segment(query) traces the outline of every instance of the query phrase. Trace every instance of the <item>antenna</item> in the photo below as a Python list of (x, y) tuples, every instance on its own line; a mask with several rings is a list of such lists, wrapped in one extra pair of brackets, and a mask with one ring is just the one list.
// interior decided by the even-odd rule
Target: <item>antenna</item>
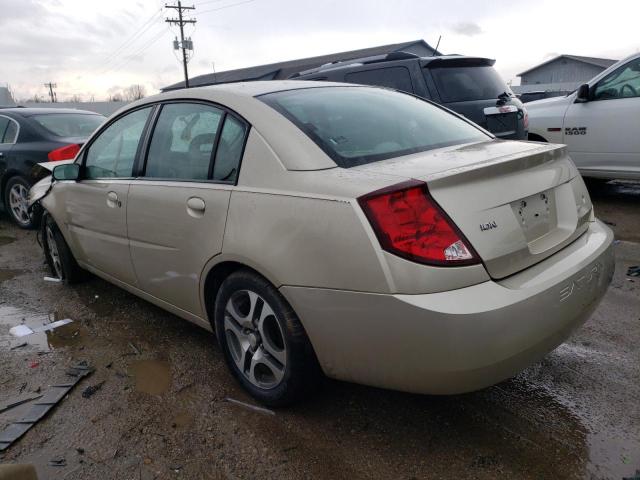
[(437, 51), (438, 51), (438, 49), (441, 39), (441, 35), (440, 35), (435, 49), (434, 50), (432, 56), (435, 56)]

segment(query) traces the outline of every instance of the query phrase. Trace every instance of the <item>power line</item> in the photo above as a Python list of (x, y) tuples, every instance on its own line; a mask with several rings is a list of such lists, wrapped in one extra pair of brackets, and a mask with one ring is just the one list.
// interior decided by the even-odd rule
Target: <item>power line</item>
[(184, 33), (184, 26), (187, 24), (196, 24), (196, 18), (190, 18), (188, 19), (184, 18), (183, 13), (189, 10), (195, 10), (195, 6), (182, 6), (181, 0), (178, 0), (177, 5), (165, 5), (165, 8), (170, 9), (175, 9), (178, 14), (178, 18), (168, 18), (164, 20), (170, 25), (178, 24), (180, 31), (180, 41), (178, 45), (177, 39), (174, 43), (174, 49), (182, 49), (182, 58), (185, 81), (185, 87), (189, 89), (189, 83), (187, 63), (188, 63), (187, 50), (193, 50), (193, 43), (190, 38), (185, 42)]
[(207, 10), (200, 12), (200, 15), (207, 13), (216, 11), (241, 5), (254, 2), (256, 0), (246, 0), (244, 1), (235, 3), (212, 9)]
[(115, 72), (122, 69), (132, 61), (136, 59), (136, 57), (148, 49), (168, 31), (168, 28), (164, 28), (155, 36), (151, 38), (148, 42), (144, 44), (137, 50), (130, 54), (122, 61), (124, 59), (120, 59), (120, 61), (102, 73)]
[(102, 64), (105, 65), (111, 62), (118, 57), (118, 55), (128, 48), (138, 39), (150, 28), (154, 25), (154, 20), (159, 20), (162, 15), (162, 7), (156, 11), (131, 35), (117, 48), (102, 61)]

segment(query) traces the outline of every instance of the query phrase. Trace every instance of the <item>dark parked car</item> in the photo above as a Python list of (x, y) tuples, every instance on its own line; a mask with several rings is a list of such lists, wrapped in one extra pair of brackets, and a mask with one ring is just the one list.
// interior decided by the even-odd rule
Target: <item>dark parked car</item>
[(387, 55), (376, 56), (327, 64), (315, 69), (300, 72), (290, 77), (301, 80), (316, 80), (342, 82), (387, 87), (413, 94), (440, 104), (464, 116), (502, 139), (527, 139), (528, 117), (522, 102), (515, 96), (493, 67), (495, 60), (484, 58), (453, 55), (449, 56), (421, 57), (405, 52), (395, 52)]
[(37, 168), (37, 163), (73, 159), (88, 136), (106, 120), (104, 116), (87, 111), (68, 109), (38, 108), (0, 108), (0, 202), (13, 221), (23, 228), (31, 228), (37, 221), (36, 215), (29, 212), (27, 206), (27, 198), (30, 187), (41, 178), (49, 174), (45, 169)]

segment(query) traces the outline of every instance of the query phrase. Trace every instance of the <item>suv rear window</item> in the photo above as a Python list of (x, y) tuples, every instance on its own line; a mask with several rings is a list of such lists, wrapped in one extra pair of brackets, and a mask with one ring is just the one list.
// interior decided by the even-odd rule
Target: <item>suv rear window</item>
[(347, 73), (345, 76), (345, 82), (387, 87), (411, 93), (414, 91), (412, 85), (410, 71), (405, 67), (388, 67), (364, 71)]
[(35, 115), (29, 117), (50, 133), (59, 137), (88, 137), (107, 119), (101, 115), (96, 114), (56, 113)]
[(447, 146), (488, 140), (490, 138), (471, 124), (428, 102), (410, 95), (383, 89), (355, 87), (320, 87), (276, 92), (257, 97), (285, 116), (304, 132), (329, 156), (340, 166), (346, 168), (381, 160)]
[(444, 103), (480, 100), (497, 99), (499, 95), (505, 92), (510, 92), (508, 87), (493, 67), (489, 66), (471, 66), (467, 67), (451, 67), (431, 68), (430, 71), (441, 99)]

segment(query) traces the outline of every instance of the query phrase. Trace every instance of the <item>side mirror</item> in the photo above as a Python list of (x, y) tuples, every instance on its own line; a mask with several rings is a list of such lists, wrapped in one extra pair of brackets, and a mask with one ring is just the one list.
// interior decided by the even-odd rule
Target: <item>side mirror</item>
[(576, 102), (585, 102), (589, 101), (590, 97), (590, 89), (588, 84), (583, 84), (578, 88), (576, 98)]
[(75, 163), (68, 163), (70, 164), (59, 165), (54, 168), (52, 172), (53, 179), (58, 181), (65, 180), (77, 180), (79, 176), (80, 166)]

